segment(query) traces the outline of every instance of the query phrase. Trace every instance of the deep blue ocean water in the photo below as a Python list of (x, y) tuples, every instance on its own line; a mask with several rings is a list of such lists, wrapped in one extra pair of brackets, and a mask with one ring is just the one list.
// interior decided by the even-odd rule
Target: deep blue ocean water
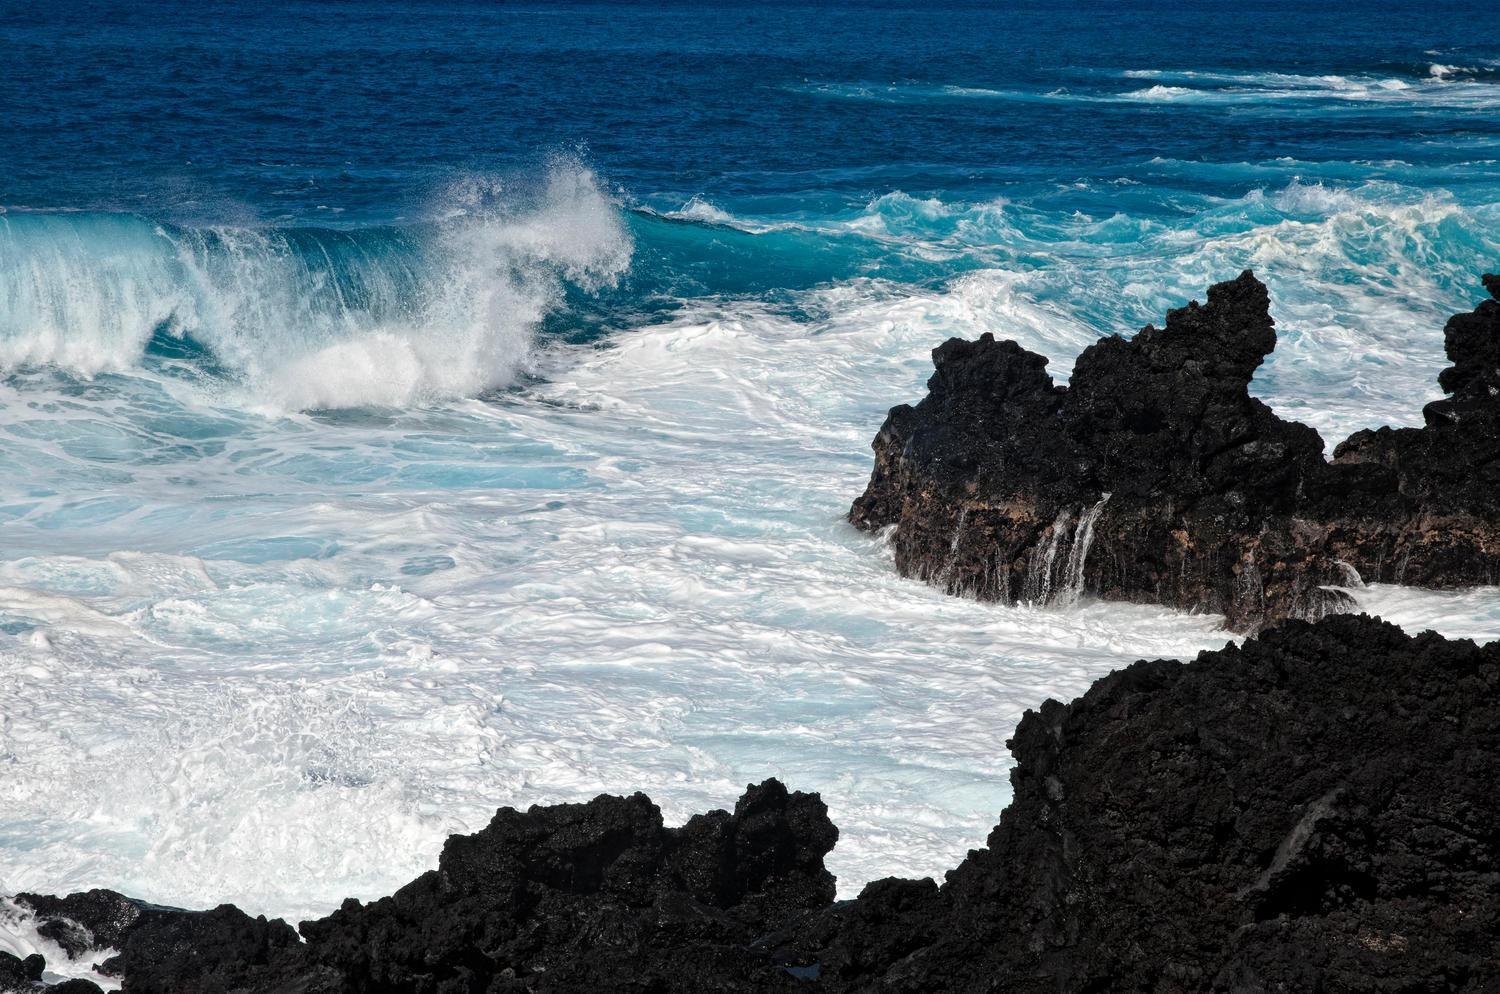
[[(0, 891), (110, 885), (156, 900), (303, 913), (387, 891), (427, 866), (446, 832), (480, 826), (494, 807), (645, 787), (675, 817), (720, 804), (771, 772), (824, 794), (845, 834), (832, 863), (847, 894), (873, 876), (937, 873), (982, 838), (1008, 794), (1003, 742), (1020, 711), (1142, 654), (1183, 655), (1224, 640), (1214, 620), (1094, 603), (1054, 612), (961, 602), (895, 577), (885, 550), (841, 522), (869, 469), (868, 445), (889, 405), (918, 397), (935, 344), (989, 330), (1046, 353), (1060, 379), (1095, 335), (1131, 331), (1249, 265), (1270, 285), (1281, 342), (1252, 388), (1334, 442), (1356, 427), (1417, 422), (1442, 366), (1442, 320), (1479, 297), (1478, 273), (1500, 269), (1500, 47), (1491, 3), (1301, 3), (0, 3), (0, 839)], [(1441, 597), (1368, 589), (1365, 602), (1414, 625), (1480, 637), (1500, 632), (1493, 590)]]
[[(897, 189), (915, 196), (985, 198), (1047, 182), (1114, 180), (1158, 159), (1252, 163), (1270, 159), (1401, 161), (1429, 168), (1464, 162), (1500, 134), (1490, 95), (1430, 85), (1433, 65), (1454, 65), (1449, 82), (1495, 83), (1500, 45), (1485, 31), (1492, 12), (1482, 3), (1322, 5), (1288, 1), (1269, 3), (467, 3), (99, 3), (6, 5), (4, 200), (8, 205), (141, 211), (159, 220), (348, 226), (422, 218), (434, 192), (454, 171), (525, 171), (548, 153), (580, 154), (633, 202), (671, 206), (692, 195), (763, 213), (833, 213)], [(1215, 71), (1243, 78), (1187, 84), (1207, 92), (1175, 101), (1119, 99), (1173, 79), (1125, 74), (1167, 70)], [(1330, 77), (1409, 85), (1391, 96), (1403, 114)], [(1243, 193), (1243, 179), (1206, 173), (1188, 177), (1188, 188), (1220, 194)], [(1071, 206), (1099, 207), (1097, 198), (1079, 197)]]

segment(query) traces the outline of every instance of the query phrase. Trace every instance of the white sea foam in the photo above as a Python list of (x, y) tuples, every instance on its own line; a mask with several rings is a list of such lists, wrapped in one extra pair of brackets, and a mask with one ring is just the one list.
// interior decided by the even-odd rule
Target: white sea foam
[(735, 218), (729, 213), (700, 197), (695, 195), (688, 200), (679, 210), (668, 212), (665, 216), (681, 219), (701, 221), (728, 226), (739, 227), (744, 223)]
[[(884, 873), (936, 873), (982, 837), (1007, 795), (1003, 741), (1024, 706), (1082, 690), (1092, 678), (1139, 655), (1179, 654), (1224, 641), (1212, 618), (1187, 619), (1154, 609), (1088, 605), (1066, 614), (978, 605), (898, 578), (885, 551), (840, 520), (868, 468), (863, 449), (886, 401), (918, 388), (938, 316), (922, 301), (872, 287), (828, 290), (830, 319), (812, 328), (755, 308), (725, 319), (699, 313), (622, 339), (614, 349), (554, 355), (550, 385), (506, 403), (407, 415), (388, 425), (321, 423), (315, 435), (251, 421), (220, 455), (192, 463), (215, 507), (179, 495), (142, 517), (62, 532), (13, 529), (34, 550), (9, 562), (4, 580), (55, 591), (44, 609), (13, 599), (0, 614), (36, 627), (13, 638), (0, 661), (0, 752), (14, 758), (0, 800), (32, 843), (7, 854), (4, 887), (62, 890), (107, 883), (146, 897), (194, 906), (232, 899), (254, 909), (299, 915), (325, 910), (344, 894), (382, 894), (430, 864), (447, 832), (481, 827), (496, 804), (585, 798), (600, 790), (648, 789), (673, 819), (733, 800), (745, 783), (772, 774), (825, 795), (844, 834), (833, 863), (845, 893)], [(133, 487), (171, 492), (180, 465), (132, 466)], [(455, 481), (500, 468), (511, 484), (466, 490)], [(68, 551), (76, 542), (144, 550), (103, 559)], [(958, 290), (944, 306), (964, 311), (980, 300)]]
[(1127, 101), (1166, 102), (1185, 104), (1232, 105), (1255, 109), (1268, 109), (1274, 106), (1319, 103), (1327, 110), (1337, 110), (1341, 105), (1394, 106), (1406, 109), (1416, 106), (1462, 110), (1480, 110), (1500, 106), (1500, 96), (1489, 85), (1445, 83), (1438, 79), (1413, 83), (1398, 79), (1380, 78), (1353, 79), (1336, 76), (1315, 78), (1299, 77), (1257, 80), (1258, 85), (1188, 86), (1159, 83), (1144, 89), (1125, 92), (1120, 98)]
[[(936, 343), (990, 331), (1048, 355), (1059, 379), (1100, 332), (1128, 332), (1249, 264), (1269, 281), (1282, 342), (1253, 387), (1281, 412), (1308, 418), (1329, 438), (1387, 420), (1410, 423), (1435, 390), (1444, 317), (1474, 300), (1474, 274), (1496, 245), (1493, 209), (1395, 186), (1282, 180), (1240, 198), (1200, 198), (1182, 223), (1042, 213), (1022, 203), (953, 204), (893, 193), (824, 224), (829, 232), (966, 260), (973, 270), (943, 283), (856, 279), (821, 285), (785, 301), (707, 298), (595, 347), (549, 347), (533, 360), (543, 383), (487, 402), (463, 400), (396, 410), (263, 417), (241, 397), (187, 390), (138, 371), (102, 386), (30, 371), (1, 382), (0, 511), (8, 541), (0, 561), (0, 892), (112, 886), (149, 899), (197, 907), (233, 899), (251, 910), (304, 917), (346, 897), (384, 894), (432, 864), (446, 833), (482, 827), (496, 805), (583, 799), (599, 791), (648, 790), (673, 821), (734, 799), (745, 783), (771, 774), (824, 795), (843, 834), (831, 862), (846, 896), (876, 876), (937, 874), (982, 840), (1009, 796), (1004, 742), (1024, 708), (1080, 693), (1098, 675), (1141, 656), (1185, 656), (1227, 640), (1216, 619), (1087, 600), (1063, 611), (984, 605), (897, 577), (887, 549), (841, 520), (870, 471), (869, 442), (890, 404), (920, 397)], [(618, 240), (595, 239), (588, 209), (568, 231), (510, 226), (501, 241), (571, 280), (607, 279), (621, 265)], [(1495, 590), (1426, 596), (1366, 587), (1355, 596), (1408, 626), (1500, 637)], [(338, 375), (359, 356), (338, 355), (288, 377), (303, 392), (280, 406), (420, 396), (423, 372), (368, 358), (371, 379)]]
[(46, 962), (42, 980), (51, 985), (65, 980), (77, 978), (91, 981), (106, 991), (118, 990), (121, 986), (119, 980), (98, 973), (98, 967), (117, 951), (107, 947), (92, 948), (75, 960), (70, 957), (64, 949), (38, 932), (38, 921), (29, 910), (4, 897), (0, 897), (0, 951), (22, 959), (34, 954), (41, 954)]
[(1494, 641), (1500, 631), (1500, 588), (1484, 587), (1452, 591), (1436, 591), (1385, 584), (1372, 584), (1346, 590), (1362, 610), (1399, 625), (1411, 633), (1431, 629), (1451, 638), (1470, 638), (1482, 643)]

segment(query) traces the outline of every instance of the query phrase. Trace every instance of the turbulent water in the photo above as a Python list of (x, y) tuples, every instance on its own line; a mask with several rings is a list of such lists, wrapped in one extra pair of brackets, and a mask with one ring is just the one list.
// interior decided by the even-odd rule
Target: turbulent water
[[(919, 396), (938, 342), (989, 331), (1050, 355), (1058, 378), (1099, 333), (1129, 332), (1249, 265), (1269, 284), (1281, 341), (1252, 390), (1334, 443), (1357, 427), (1418, 423), (1443, 361), (1441, 323), (1479, 298), (1478, 273), (1500, 269), (1500, 44), (1484, 40), (1485, 5), (1375, 5), (1351, 25), (1299, 5), (1129, 5), (1091, 14), (1054, 5), (505, 6), (409, 5), (246, 5), (234, 19), (196, 7), (95, 4), (87, 16), (0, 4), (9, 50), (0, 174), (0, 893), (110, 886), (153, 901), (303, 916), (387, 891), (431, 865), (446, 833), (480, 827), (495, 808), (646, 789), (672, 819), (725, 803), (766, 774), (823, 794), (844, 834), (830, 862), (846, 897), (875, 876), (936, 874), (980, 842), (1009, 796), (1004, 742), (1022, 711), (1142, 655), (1185, 655), (1226, 641), (1218, 619), (1076, 598), (1083, 563), (1058, 556), (1065, 609), (983, 605), (896, 577), (887, 550), (841, 520), (870, 470), (869, 444), (888, 405)], [(1406, 626), (1480, 638), (1500, 637), (1500, 593), (1354, 588), (1359, 602)]]

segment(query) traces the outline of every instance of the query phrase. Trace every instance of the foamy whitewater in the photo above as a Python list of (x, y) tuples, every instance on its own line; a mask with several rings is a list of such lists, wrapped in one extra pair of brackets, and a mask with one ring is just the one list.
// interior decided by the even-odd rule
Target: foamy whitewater
[[(608, 150), (537, 156), (514, 168), (447, 174), (397, 218), (322, 224), (320, 214), (211, 223), (147, 210), (7, 205), (0, 234), (0, 893), (110, 887), (153, 902), (303, 917), (388, 892), (433, 864), (447, 834), (481, 828), (496, 809), (644, 789), (673, 821), (725, 804), (766, 775), (823, 795), (842, 834), (829, 863), (844, 897), (882, 875), (937, 875), (982, 841), (1009, 797), (1006, 739), (1025, 708), (1079, 694), (1096, 678), (1141, 656), (1187, 657), (1228, 640), (1218, 618), (1088, 600), (1049, 610), (975, 603), (896, 576), (888, 550), (842, 520), (871, 469), (870, 443), (889, 405), (920, 398), (936, 344), (989, 331), (1049, 356), (1057, 378), (1098, 334), (1130, 332), (1249, 266), (1269, 284), (1281, 339), (1251, 388), (1283, 415), (1313, 424), (1331, 447), (1358, 427), (1418, 423), (1443, 365), (1442, 322), (1479, 299), (1478, 274), (1500, 268), (1500, 137), (1486, 121), (1500, 101), (1493, 68), (1433, 62), (1404, 75), (1110, 67), (1055, 85), (965, 88), (1030, 94), (1028, 107), (1085, 97), (1165, 126), (1194, 107), (1247, 104), (1253, 116), (1373, 114), (1377, 131), (1417, 114), (1447, 130), (1315, 155), (1294, 143), (1253, 156), (1142, 147), (1096, 168), (1030, 172), (974, 187), (928, 165), (776, 179), (783, 191), (648, 180), (642, 168), (610, 169)], [(1500, 637), (1500, 592), (1352, 587), (1359, 604), (1405, 626), (1486, 640)], [(937, 117), (1004, 101), (939, 80), (879, 86), (802, 77), (767, 89), (801, 108), (920, 104)], [(66, 965), (11, 907), (0, 906), (0, 947)]]

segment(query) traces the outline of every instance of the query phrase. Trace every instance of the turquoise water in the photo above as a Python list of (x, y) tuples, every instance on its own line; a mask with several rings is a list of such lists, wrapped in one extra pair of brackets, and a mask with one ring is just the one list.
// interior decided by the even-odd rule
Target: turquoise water
[[(1357, 21), (1291, 4), (964, 5), (278, 5), (96, 4), (57, 12), (0, 4), (12, 70), (0, 78), (8, 135), (0, 153), (0, 891), (113, 886), (152, 900), (302, 915), (389, 890), (430, 865), (446, 833), (484, 824), (493, 808), (644, 788), (675, 818), (723, 803), (766, 774), (824, 794), (844, 835), (831, 863), (845, 895), (879, 875), (938, 873), (982, 839), (1009, 795), (1003, 744), (1020, 712), (1141, 655), (1186, 655), (1226, 640), (1215, 618), (1086, 603), (1060, 612), (975, 604), (896, 578), (885, 548), (841, 521), (870, 469), (869, 443), (889, 405), (919, 397), (935, 344), (988, 331), (1046, 353), (1059, 379), (1097, 334), (1129, 332), (1249, 265), (1269, 284), (1281, 342), (1252, 389), (1335, 442), (1356, 427), (1417, 423), (1443, 365), (1441, 323), (1479, 297), (1478, 273), (1500, 269), (1500, 47), (1479, 30), (1492, 13), (1482, 5), (1365, 5)], [(1404, 624), (1482, 638), (1500, 636), (1500, 601), (1491, 590), (1438, 596), (1379, 587), (1356, 596)]]

